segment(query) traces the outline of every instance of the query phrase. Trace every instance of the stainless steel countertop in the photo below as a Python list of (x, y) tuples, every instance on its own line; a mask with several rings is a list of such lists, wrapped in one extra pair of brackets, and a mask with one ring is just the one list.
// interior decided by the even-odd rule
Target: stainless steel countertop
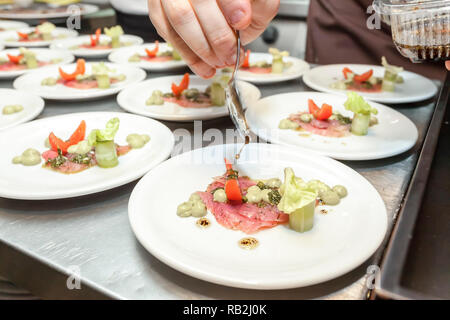
[[(301, 299), (308, 298), (331, 299), (365, 299), (368, 292), (366, 270), (369, 265), (378, 264), (384, 249), (417, 161), (418, 154), (434, 108), (432, 101), (411, 105), (403, 105), (395, 108), (411, 119), (418, 127), (420, 135), (419, 141), (414, 149), (404, 154), (388, 159), (363, 162), (345, 162), (370, 181), (380, 193), (386, 204), (389, 217), (389, 231), (384, 243), (372, 258), (361, 266), (345, 275), (331, 281), (310, 287), (276, 291), (259, 291), (235, 289), (208, 283), (185, 275), (167, 266), (148, 253), (136, 240), (128, 222), (127, 210), (128, 198), (136, 182), (105, 192), (73, 199), (50, 201), (19, 201), (0, 198), (0, 275), (43, 298), (87, 298), (150, 299)], [(116, 103), (115, 96), (107, 99), (81, 103), (47, 102), (46, 108), (39, 118), (75, 112), (100, 111), (122, 111)], [(308, 90), (300, 79), (281, 84), (260, 86), (263, 96), (287, 92)], [(81, 290), (68, 290), (66, 286), (67, 278), (74, 266), (79, 267), (81, 272)], [(227, 118), (203, 122), (203, 130), (209, 128), (232, 129), (232, 122)], [(170, 129), (184, 128), (193, 133), (193, 123), (164, 122)], [(11, 87), (11, 82), (2, 81), (0, 87)], [(151, 77), (162, 76), (153, 73)]]

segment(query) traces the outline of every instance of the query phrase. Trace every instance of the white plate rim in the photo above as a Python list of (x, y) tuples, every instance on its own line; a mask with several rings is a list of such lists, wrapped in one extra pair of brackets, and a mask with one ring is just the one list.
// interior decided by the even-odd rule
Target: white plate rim
[[(224, 145), (217, 145), (204, 148), (193, 150), (164, 161), (149, 172), (137, 183), (131, 194), (128, 205), (128, 216), (131, 227), (134, 234), (142, 246), (151, 254), (164, 263), (172, 268), (195, 278), (217, 284), (236, 288), (262, 290), (281, 290), (298, 288), (317, 284), (331, 280), (343, 275), (355, 269), (369, 259), (376, 251), (382, 243), (386, 235), (388, 226), (388, 221), (387, 210), (384, 202), (379, 193), (369, 181), (357, 172), (349, 167), (333, 159), (317, 155), (302, 154), (308, 158), (314, 158), (318, 162), (332, 164), (345, 171), (350, 175), (357, 177), (371, 190), (381, 210), (384, 217), (383, 230), (379, 232), (378, 237), (373, 243), (370, 249), (366, 250), (366, 254), (362, 255), (351, 264), (319, 279), (313, 279), (297, 281), (291, 279), (281, 283), (274, 281), (266, 281), (262, 284), (244, 283), (206, 272), (197, 270), (188, 264), (178, 261), (176, 257), (172, 257), (144, 238), (135, 222), (135, 215), (139, 215), (135, 199), (139, 193), (144, 192), (146, 181), (151, 179), (153, 172), (158, 169), (178, 160), (181, 156), (188, 157), (193, 153), (212, 148), (224, 148)], [(300, 154), (294, 150), (289, 150), (285, 147), (280, 145), (264, 144), (269, 148), (279, 148), (287, 153)]]
[[(20, 92), (21, 95), (27, 96), (30, 98), (35, 99), (38, 104), (38, 105), (35, 106), (35, 111), (28, 116), (13, 124), (0, 128), (0, 133), (4, 130), (6, 130), (17, 126), (21, 124), (29, 122), (29, 121), (34, 119), (41, 114), (44, 109), (45, 105), (45, 101), (40, 97), (36, 95), (25, 92)], [(11, 92), (18, 93), (18, 91), (14, 89), (12, 89), (0, 88), (0, 94), (5, 93)]]

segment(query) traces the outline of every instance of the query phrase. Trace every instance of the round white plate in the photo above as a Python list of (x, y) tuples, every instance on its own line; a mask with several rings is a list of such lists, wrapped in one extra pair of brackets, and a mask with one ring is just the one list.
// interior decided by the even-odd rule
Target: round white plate
[[(61, 39), (56, 39), (49, 41), (40, 41), (24, 42), (18, 41), (19, 37), (16, 31), (27, 33), (34, 31), (36, 28), (24, 28), (23, 29), (0, 32), (0, 40), (5, 46), (10, 47), (48, 47), (51, 43)], [(76, 37), (79, 33), (75, 30), (72, 30), (64, 28), (57, 27), (52, 34), (54, 37), (58, 37), (62, 36), (68, 38)]]
[[(90, 35), (79, 36), (79, 37), (60, 40), (56, 41), (51, 44), (50, 48), (55, 49), (61, 49), (68, 50), (76, 56), (78, 57), (93, 58), (98, 58), (105, 57), (112, 52), (121, 49), (91, 49), (85, 48), (71, 49), (72, 47), (90, 43)], [(131, 35), (121, 35), (121, 42), (128, 43), (132, 46), (141, 44), (143, 43), (143, 39), (137, 36)], [(108, 35), (101, 35), (100, 42), (112, 39)]]
[[(154, 43), (149, 43), (141, 46), (129, 47), (122, 48), (115, 51), (109, 55), (108, 59), (113, 62), (117, 63), (126, 64), (130, 64), (151, 71), (155, 71), (160, 72), (179, 68), (186, 67), (186, 64), (183, 60), (177, 61), (174, 60), (165, 62), (153, 62), (147, 61), (133, 62), (129, 62), (129, 58), (135, 54), (139, 52), (139, 55), (145, 56), (146, 54), (145, 50), (146, 48), (150, 50), (154, 49), (155, 45)], [(159, 51), (166, 51), (172, 49), (165, 43), (159, 43)]]
[[(42, 48), (34, 48), (30, 50), (35, 53), (38, 61), (49, 62), (55, 59), (61, 59), (61, 61), (57, 63), (42, 67), (43, 68), (53, 66), (59, 66), (67, 64), (73, 62), (75, 58), (70, 52), (62, 50), (53, 50)], [(29, 72), (39, 70), (40, 68), (36, 69), (28, 69), (12, 71), (0, 71), (0, 79), (11, 79), (26, 73)], [(0, 52), (0, 58), (8, 59), (7, 54), (14, 55), (19, 55), (20, 53), (19, 49), (8, 49)]]
[(274, 143), (298, 148), (306, 152), (312, 152), (342, 160), (370, 160), (384, 158), (403, 153), (414, 146), (418, 138), (418, 130), (412, 121), (392, 108), (371, 102), (369, 103), (379, 111), (377, 117), (380, 123), (370, 128), (368, 136), (361, 136), (351, 135), (347, 137), (338, 138), (328, 137), (312, 134), (305, 136), (306, 131), (300, 132), (293, 130), (284, 130), (278, 129), (279, 122), (283, 119), (288, 118), (290, 114), (308, 110), (308, 99), (313, 99), (319, 107), (324, 103), (332, 105), (333, 109), (346, 116), (353, 116), (352, 112), (347, 111), (343, 105), (347, 98), (342, 96), (313, 92), (298, 92), (271, 96), (249, 105), (246, 114), (247, 121), (252, 131), (265, 140)]
[[(422, 76), (411, 72), (405, 71), (400, 74), (406, 81), (402, 84), (396, 84), (394, 92), (369, 93), (359, 92), (358, 93), (368, 99), (382, 103), (387, 103), (391, 104), (400, 103), (410, 103), (425, 100), (434, 97), (438, 91), (437, 86), (430, 80)], [(311, 70), (303, 76), (303, 80), (306, 85), (315, 90), (323, 92), (345, 95), (347, 91), (343, 90), (332, 89), (331, 85), (335, 82), (343, 79), (343, 75), (342, 70), (347, 67), (359, 74), (366, 72), (373, 68), (374, 76), (384, 78), (385, 68), (380, 66), (351, 64), (339, 64), (337, 65), (327, 65), (318, 67)]]
[[(37, 120), (0, 133), (0, 145), (4, 151), (0, 159), (0, 163), (3, 169), (0, 181), (0, 197), (29, 200), (41, 200), (67, 198), (90, 194), (114, 188), (138, 179), (155, 166), (169, 157), (174, 145), (174, 138), (172, 133), (166, 126), (152, 119), (124, 113), (104, 112), (89, 112), (70, 114)], [(87, 135), (93, 129), (103, 129), (108, 120), (117, 116), (120, 120), (120, 128), (114, 140), (120, 145), (125, 145), (127, 135), (132, 133), (147, 134), (152, 138), (142, 149), (136, 149), (119, 158), (119, 166), (108, 169), (103, 169), (97, 166), (76, 174), (66, 175), (44, 168), (40, 165), (29, 167), (12, 164), (11, 158), (18, 155), (28, 148), (34, 148), (42, 152), (47, 150), (44, 145), (45, 140), (52, 131), (59, 137), (69, 137), (82, 120), (86, 120), (87, 128)]]
[[(108, 67), (116, 70), (116, 74), (126, 74), (126, 80), (111, 85), (110, 89), (90, 89), (84, 90), (71, 88), (62, 84), (58, 84), (54, 86), (42, 86), (41, 83), (43, 79), (50, 77), (59, 77), (58, 67), (51, 67), (28, 73), (16, 79), (13, 84), (16, 89), (34, 93), (46, 99), (63, 100), (85, 100), (114, 95), (129, 85), (140, 82), (146, 78), (146, 73), (144, 70), (134, 67), (123, 65), (105, 63)], [(63, 67), (66, 72), (70, 73), (75, 71), (76, 64), (71, 64)], [(86, 74), (91, 74), (92, 63), (86, 63)]]
[[(21, 92), (11, 89), (0, 89), (0, 131), (7, 129), (26, 122), (31, 120), (35, 118), (43, 111), (45, 103), (43, 99), (38, 96), (30, 94), (25, 92)], [(4, 107), (10, 105), (21, 105), (25, 109), (20, 112), (9, 115), (4, 115), (2, 112)]]
[(28, 28), (29, 26), (27, 23), (19, 21), (9, 20), (0, 20), (0, 30), (3, 31), (14, 30), (24, 28)]
[[(98, 11), (99, 7), (95, 5), (77, 3), (73, 6), (69, 6), (67, 10), (60, 12), (44, 12), (37, 10), (32, 11), (24, 13), (10, 12), (0, 12), (0, 18), (7, 19), (22, 19), (26, 20), (30, 19), (51, 19), (68, 17), (73, 15), (79, 13), (83, 15), (94, 13)], [(2, 6), (2, 9), (6, 7), (8, 6)], [(73, 11), (68, 9), (73, 8)]]
[[(311, 285), (333, 279), (350, 271), (371, 257), (383, 240), (387, 229), (387, 215), (383, 201), (373, 186), (355, 171), (332, 159), (299, 152), (291, 148), (264, 144), (251, 144), (246, 147), (236, 168), (243, 175), (247, 175), (255, 179), (264, 179), (278, 177), (284, 180), (283, 170), (287, 167), (293, 168), (297, 176), (306, 180), (319, 179), (330, 185), (344, 184), (350, 193), (338, 206), (328, 207), (329, 213), (322, 216), (317, 209), (313, 229), (305, 233), (297, 233), (284, 225), (261, 231), (253, 235), (260, 243), (255, 250), (242, 250), (237, 242), (248, 235), (240, 231), (229, 230), (219, 224), (211, 213), (206, 214), (212, 225), (206, 229), (197, 228), (195, 218), (181, 218), (176, 215), (177, 206), (188, 199), (194, 191), (204, 191), (213, 178), (223, 174), (225, 170), (223, 160), (224, 156), (231, 159), (242, 145), (227, 144), (215, 146), (186, 153), (168, 160), (155, 168), (139, 181), (131, 195), (128, 209), (131, 226), (140, 243), (154, 256), (179, 271), (200, 279), (223, 285), (253, 289), (286, 289)], [(170, 183), (170, 193), (163, 182), (168, 177), (176, 177), (175, 183)]]
[[(281, 74), (259, 74), (246, 71), (240, 70), (237, 77), (241, 80), (251, 82), (257, 84), (262, 84), (282, 82), (291, 80), (299, 78), (306, 72), (311, 68), (308, 63), (300, 59), (293, 57), (288, 57), (284, 58), (284, 62), (291, 62), (292, 66), (287, 69)], [(258, 61), (265, 61), (271, 64), (272, 60), (272, 55), (267, 53), (253, 53), (253, 51), (250, 55), (250, 63), (254, 63)]]
[[(117, 101), (120, 106), (127, 111), (161, 120), (174, 121), (182, 121), (205, 120), (217, 118), (229, 115), (227, 106), (218, 107), (200, 108), (188, 108), (180, 107), (178, 104), (165, 102), (162, 106), (147, 106), (146, 101), (151, 95), (154, 90), (160, 90), (165, 93), (170, 92), (172, 83), (180, 83), (182, 76), (168, 76), (166, 77), (150, 79), (132, 86), (122, 91), (117, 97)], [(245, 105), (249, 104), (258, 100), (261, 96), (259, 89), (253, 85), (239, 80), (238, 85)], [(206, 80), (196, 76), (190, 76), (190, 88), (197, 88), (203, 92), (211, 83), (211, 80)]]

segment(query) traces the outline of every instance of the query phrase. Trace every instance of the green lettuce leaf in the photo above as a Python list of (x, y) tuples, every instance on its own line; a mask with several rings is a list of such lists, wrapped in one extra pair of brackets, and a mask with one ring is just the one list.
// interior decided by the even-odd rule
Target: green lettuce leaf
[(378, 110), (372, 107), (371, 106), (370, 104), (365, 101), (363, 97), (358, 94), (354, 92), (350, 92), (347, 94), (348, 98), (344, 105), (346, 109), (355, 113), (358, 114), (370, 115), (371, 113), (376, 115), (377, 113), (378, 115)]
[(113, 118), (107, 122), (106, 127), (105, 129), (101, 130), (98, 129), (92, 130), (88, 137), (88, 141), (89, 145), (94, 146), (99, 142), (113, 141), (116, 134), (119, 128), (120, 120), (117, 118)]
[(278, 205), (278, 209), (283, 212), (287, 214), (293, 213), (297, 210), (302, 208), (316, 201), (317, 194), (313, 189), (308, 188), (307, 184), (300, 179), (295, 176), (294, 171), (290, 168), (285, 168), (285, 179), (284, 183), (282, 187), (283, 191), (283, 195), (279, 204)]

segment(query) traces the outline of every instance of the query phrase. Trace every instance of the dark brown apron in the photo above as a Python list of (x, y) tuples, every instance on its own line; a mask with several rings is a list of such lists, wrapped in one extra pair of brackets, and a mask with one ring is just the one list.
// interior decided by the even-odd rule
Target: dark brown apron
[(407, 70), (419, 73), (430, 78), (442, 80), (445, 73), (444, 63), (435, 63), (415, 64), (400, 55), (393, 44), (389, 26), (381, 23), (381, 29), (370, 30), (367, 26), (367, 20), (372, 15), (366, 12), (374, 0), (311, 0), (309, 12), (307, 20), (308, 24), (308, 30), (306, 54), (306, 61), (319, 64), (350, 63), (373, 64), (377, 65), (381, 63), (381, 57), (385, 56), (389, 62), (394, 65), (402, 66)]

